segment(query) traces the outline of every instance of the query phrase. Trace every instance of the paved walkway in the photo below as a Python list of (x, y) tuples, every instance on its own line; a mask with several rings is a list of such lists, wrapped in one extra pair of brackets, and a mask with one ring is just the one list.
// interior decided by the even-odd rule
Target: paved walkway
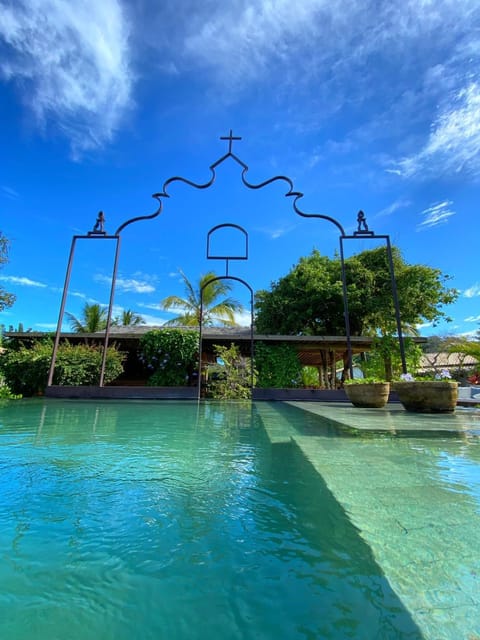
[(357, 409), (349, 405), (292, 402), (285, 405), (264, 402), (259, 410), (272, 443), (293, 442), (316, 469), (361, 535), (371, 548), (376, 560), (426, 638), (430, 640), (478, 640), (480, 636), (480, 441), (480, 413), (460, 409), (453, 415), (429, 415), (409, 414), (397, 405), (381, 409)]

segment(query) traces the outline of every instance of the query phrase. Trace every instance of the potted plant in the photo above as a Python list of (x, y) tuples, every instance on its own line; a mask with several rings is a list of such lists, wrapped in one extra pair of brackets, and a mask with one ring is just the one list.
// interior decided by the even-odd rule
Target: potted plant
[(356, 378), (344, 381), (344, 388), (347, 396), (350, 401), (355, 407), (368, 408), (381, 408), (385, 406), (388, 401), (390, 390), (390, 383), (378, 378), (370, 377), (364, 378)]
[(429, 413), (447, 413), (455, 411), (458, 395), (458, 383), (452, 380), (450, 374), (447, 370), (443, 370), (432, 378), (423, 377), (415, 379), (411, 374), (407, 373), (400, 376), (400, 381), (394, 383), (393, 389), (398, 395), (400, 401), (407, 411)]

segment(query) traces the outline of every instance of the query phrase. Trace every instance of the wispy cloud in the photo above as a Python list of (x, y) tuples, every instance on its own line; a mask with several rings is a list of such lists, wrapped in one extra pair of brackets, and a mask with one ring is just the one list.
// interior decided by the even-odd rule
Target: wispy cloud
[(374, 218), (386, 217), (391, 215), (401, 209), (407, 208), (411, 205), (411, 201), (404, 199), (399, 199), (384, 208), (374, 215)]
[(273, 227), (262, 227), (255, 229), (259, 232), (266, 235), (271, 239), (274, 240), (279, 238), (290, 232), (294, 229), (296, 225), (288, 224), (283, 224)]
[[(148, 282), (139, 280), (132, 278), (131, 279), (119, 277), (116, 281), (116, 289), (120, 291), (140, 293), (151, 293), (155, 291), (155, 287)], [(108, 277), (100, 274), (98, 274), (93, 277), (96, 282), (104, 283), (110, 285), (112, 280)]]
[(163, 308), (160, 303), (140, 303), (137, 305), (141, 308), (151, 309), (154, 310), (163, 311)]
[(128, 31), (122, 8), (118, 0), (84, 0), (80, 2), (65, 0), (18, 0), (13, 6), (3, 5), (0, 14), (0, 40), (4, 42), (9, 55), (2, 55), (0, 62), (0, 75), (15, 82), (25, 105), (34, 115), (41, 128), (54, 126), (70, 140), (72, 153), (76, 156), (87, 150), (94, 149), (111, 140), (131, 102), (132, 80), (129, 58)]
[(464, 319), (465, 322), (480, 322), (480, 315), (476, 315), (478, 316), (470, 316)]
[(476, 283), (467, 289), (463, 291), (463, 296), (467, 298), (472, 298), (478, 296), (480, 296), (480, 284)]
[(33, 325), (37, 328), (42, 330), (53, 331), (56, 329), (57, 325), (54, 323), (36, 323)]
[(141, 313), (142, 317), (145, 322), (146, 325), (151, 326), (160, 326), (164, 325), (167, 320), (166, 318), (162, 317), (160, 317)]
[(5, 185), (0, 185), (0, 192), (6, 197), (10, 199), (15, 200), (19, 198), (20, 197), (18, 192), (12, 188)]
[(433, 123), (427, 140), (422, 148), (418, 152), (399, 161), (393, 171), (406, 178), (417, 176), (422, 177), (428, 177), (432, 175), (448, 175), (457, 174), (465, 171), (476, 176), (480, 176), (480, 83), (472, 82), (468, 86), (461, 88), (443, 108), (439, 115)]
[(13, 284), (30, 287), (45, 288), (48, 286), (43, 283), (36, 281), (30, 279), (26, 277), (10, 276), (0, 276), (0, 280)]
[(417, 226), (417, 231), (446, 223), (448, 219), (456, 213), (451, 207), (454, 202), (447, 200), (441, 202), (432, 204), (431, 206), (423, 210), (420, 215), (423, 216), (423, 220)]

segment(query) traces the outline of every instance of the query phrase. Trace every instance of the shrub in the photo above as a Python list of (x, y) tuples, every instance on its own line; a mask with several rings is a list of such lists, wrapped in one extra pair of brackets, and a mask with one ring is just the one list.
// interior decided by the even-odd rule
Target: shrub
[[(358, 366), (360, 367), (365, 377), (373, 377), (390, 381), (399, 377), (402, 372), (402, 367), (398, 337), (386, 335), (384, 336), (376, 336), (372, 342), (372, 349), (366, 353), (364, 360), (357, 361)], [(407, 337), (404, 341), (407, 370), (416, 370), (419, 364), (421, 355), (421, 350), (412, 339)]]
[(255, 366), (258, 372), (257, 386), (264, 388), (289, 388), (301, 386), (302, 374), (302, 366), (300, 362), (295, 348), (291, 345), (286, 344), (274, 345), (258, 342), (255, 348)]
[(222, 360), (223, 364), (215, 369), (215, 375), (208, 384), (207, 391), (208, 397), (219, 399), (247, 399), (251, 398), (251, 383), (252, 379), (251, 364), (251, 359), (242, 356), (238, 347), (232, 343), (230, 347), (215, 345), (213, 346), (216, 356)]
[[(43, 393), (47, 383), (52, 354), (53, 343), (49, 341), (36, 342), (29, 348), (22, 346), (16, 349), (7, 349), (0, 357), (0, 369), (8, 386), (14, 394), (20, 394), (30, 396)], [(80, 345), (72, 345), (65, 343), (58, 347), (53, 383), (59, 385), (97, 385), (100, 373), (103, 348), (98, 346)], [(122, 362), (125, 356), (114, 347), (108, 347), (104, 379), (105, 383), (111, 382), (123, 372)]]
[(198, 351), (198, 333), (194, 331), (187, 331), (179, 329), (157, 329), (147, 332), (140, 340), (140, 360), (151, 374), (148, 380), (148, 384), (154, 386), (181, 386), (187, 384), (197, 365)]

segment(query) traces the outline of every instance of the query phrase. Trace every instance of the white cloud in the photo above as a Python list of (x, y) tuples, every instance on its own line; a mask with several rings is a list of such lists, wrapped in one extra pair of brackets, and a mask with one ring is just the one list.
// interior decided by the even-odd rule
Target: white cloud
[(421, 212), (423, 218), (422, 222), (417, 225), (417, 230), (421, 230), (446, 223), (449, 218), (457, 213), (450, 208), (453, 203), (452, 201), (448, 200), (433, 204), (429, 207)]
[(412, 204), (409, 200), (402, 199), (398, 199), (392, 203), (378, 212), (378, 213), (374, 215), (374, 218), (386, 217), (391, 215), (400, 209), (406, 208)]
[(432, 124), (428, 139), (420, 151), (398, 162), (396, 170), (401, 175), (408, 178), (413, 176), (424, 177), (434, 174), (448, 175), (457, 174), (463, 171), (480, 177), (480, 83), (472, 82), (467, 86), (460, 89), (455, 95), (453, 100), (446, 103), (438, 116)]
[(234, 315), (235, 322), (240, 326), (245, 327), (250, 327), (252, 319), (251, 320), (251, 315), (250, 311), (244, 310), (243, 311), (235, 312)]
[(14, 284), (24, 286), (42, 288), (46, 288), (47, 286), (46, 284), (36, 281), (34, 281), (26, 277), (8, 276), (0, 276), (0, 280)]
[[(131, 279), (119, 277), (116, 281), (116, 289), (120, 291), (140, 293), (151, 293), (155, 291), (155, 287), (147, 282), (131, 278)], [(96, 282), (104, 283), (110, 286), (112, 280), (108, 277), (103, 275), (98, 274), (93, 277)]]
[(56, 323), (36, 323), (33, 325), (39, 329), (47, 330), (48, 331), (52, 331), (56, 330), (57, 326)]
[(0, 185), (0, 190), (4, 196), (5, 196), (10, 199), (15, 200), (19, 198), (19, 193), (12, 188), (5, 185)]
[(463, 296), (467, 298), (472, 298), (478, 296), (480, 296), (480, 284), (476, 283), (469, 288), (463, 291)]
[(255, 230), (266, 235), (273, 240), (277, 239), (281, 237), (295, 229), (296, 225), (288, 224), (282, 224), (275, 227), (260, 227)]
[(138, 306), (142, 308), (145, 308), (154, 310), (163, 311), (163, 309), (160, 303), (149, 303), (151, 304), (143, 303), (139, 303)]
[(476, 316), (470, 316), (464, 319), (464, 322), (480, 322), (480, 315)]
[(77, 156), (84, 151), (97, 148), (112, 139), (131, 101), (132, 79), (129, 58), (128, 32), (121, 5), (118, 0), (84, 0), (80, 2), (65, 0), (17, 0), (15, 7), (3, 5), (0, 15), (0, 40), (7, 45), (0, 61), (0, 76), (15, 81), (25, 105), (34, 114), (39, 125), (43, 128), (54, 126), (69, 139), (73, 155)]
[(160, 326), (164, 325), (167, 320), (168, 319), (164, 318), (147, 314), (141, 314), (141, 315), (147, 326)]

